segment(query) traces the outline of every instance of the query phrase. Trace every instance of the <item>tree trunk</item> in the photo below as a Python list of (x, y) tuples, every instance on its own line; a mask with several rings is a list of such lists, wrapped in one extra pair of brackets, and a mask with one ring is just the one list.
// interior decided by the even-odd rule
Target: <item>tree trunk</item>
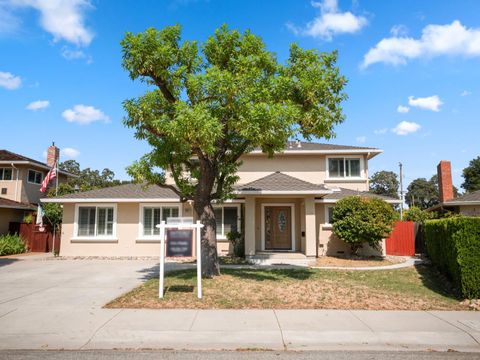
[(220, 275), (220, 270), (217, 252), (216, 229), (216, 221), (214, 211), (209, 199), (201, 197), (194, 202), (194, 207), (197, 217), (204, 226), (201, 231), (201, 246), (202, 276), (206, 278), (211, 278)]

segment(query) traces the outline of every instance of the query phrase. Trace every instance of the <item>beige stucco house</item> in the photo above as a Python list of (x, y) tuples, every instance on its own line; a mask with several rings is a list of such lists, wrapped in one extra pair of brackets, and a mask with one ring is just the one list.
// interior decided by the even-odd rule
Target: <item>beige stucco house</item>
[[(246, 256), (255, 261), (273, 261), (304, 262), (319, 256), (347, 252), (349, 248), (333, 236), (330, 222), (333, 207), (338, 200), (348, 195), (377, 196), (368, 193), (368, 161), (383, 151), (373, 148), (301, 142), (293, 142), (288, 144), (284, 152), (271, 158), (257, 150), (243, 156), (238, 173), (239, 180), (236, 186), (235, 199), (216, 206), (218, 250), (221, 255), (231, 251), (226, 234), (234, 229), (244, 234)], [(45, 202), (55, 202), (63, 204), (62, 244), (60, 254), (66, 256), (154, 256), (159, 254), (158, 230), (154, 225), (170, 217), (193, 217), (192, 203), (181, 203), (174, 191), (156, 186), (143, 187), (142, 185), (127, 184), (119, 186), (41, 200)], [(397, 199), (385, 198), (390, 203), (399, 203)], [(167, 175), (167, 182), (173, 182)]]
[[(10, 222), (21, 222), (25, 215), (37, 209), (38, 200), (46, 195), (40, 192), (40, 187), (45, 176), (54, 164), (55, 160), (59, 155), (59, 149), (54, 146), (49, 146), (47, 153), (47, 164), (6, 150), (0, 150), (0, 235), (4, 234), (8, 232)], [(74, 175), (59, 170), (59, 183)]]

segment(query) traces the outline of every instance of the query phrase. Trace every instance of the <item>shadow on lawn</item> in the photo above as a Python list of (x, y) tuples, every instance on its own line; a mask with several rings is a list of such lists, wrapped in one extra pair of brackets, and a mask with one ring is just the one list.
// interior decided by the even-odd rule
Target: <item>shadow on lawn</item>
[(443, 296), (451, 299), (460, 300), (462, 299), (458, 290), (459, 289), (455, 289), (450, 280), (444, 275), (437, 270), (434, 266), (425, 264), (419, 264), (414, 266), (420, 276), (422, 282), (424, 286), (433, 291)]

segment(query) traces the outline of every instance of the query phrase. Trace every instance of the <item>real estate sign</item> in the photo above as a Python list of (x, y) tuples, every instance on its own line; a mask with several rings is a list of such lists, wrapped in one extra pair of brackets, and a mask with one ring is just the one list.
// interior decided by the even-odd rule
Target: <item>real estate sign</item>
[(193, 230), (189, 229), (168, 229), (166, 233), (166, 257), (191, 257), (193, 254), (192, 250), (193, 248), (192, 244), (193, 242)]

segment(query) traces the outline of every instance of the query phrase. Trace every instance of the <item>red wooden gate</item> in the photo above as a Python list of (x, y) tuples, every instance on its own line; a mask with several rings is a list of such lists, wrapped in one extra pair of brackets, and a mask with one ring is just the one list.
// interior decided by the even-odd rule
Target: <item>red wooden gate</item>
[(397, 221), (391, 234), (389, 238), (386, 239), (386, 255), (411, 256), (415, 255), (415, 239), (414, 222), (408, 221)]

